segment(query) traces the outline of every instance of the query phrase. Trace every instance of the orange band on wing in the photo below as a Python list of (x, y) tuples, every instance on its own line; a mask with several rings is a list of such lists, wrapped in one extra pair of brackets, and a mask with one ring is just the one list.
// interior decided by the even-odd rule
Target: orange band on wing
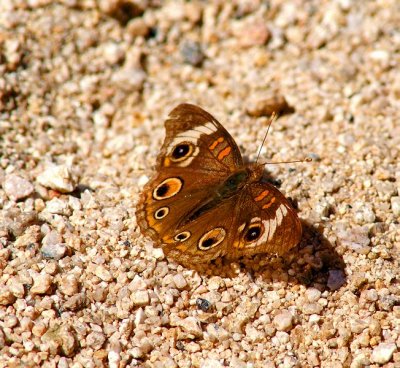
[(220, 137), (214, 141), (209, 147), (210, 150), (214, 150), (218, 145), (219, 144), (223, 142), (224, 140), (224, 138), (222, 137)]
[(263, 209), (268, 209), (276, 200), (276, 199), (274, 196), (269, 203), (265, 204), (262, 208)]
[(264, 199), (269, 193), (269, 192), (270, 191), (266, 190), (262, 192), (259, 195), (253, 199), (256, 201), (260, 201)]
[(231, 151), (231, 147), (229, 146), (225, 148), (221, 151), (219, 153), (217, 157), (218, 160), (222, 160), (225, 157), (229, 155)]

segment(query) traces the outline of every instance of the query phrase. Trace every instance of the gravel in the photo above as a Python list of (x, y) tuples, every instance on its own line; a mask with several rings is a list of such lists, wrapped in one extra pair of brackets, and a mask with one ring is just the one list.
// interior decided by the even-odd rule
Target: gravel
[[(361, 2), (344, 0), (322, 2), (302, 0), (207, 2), (113, 0), (69, 1), (30, 0), (28, 6), (21, 1), (3, 0), (0, 7), (0, 366), (15, 367), (265, 367), (398, 367), (400, 363), (400, 293), (398, 284), (400, 239), (400, 136), (399, 7), (395, 0)], [(272, 110), (280, 113), (272, 125), (261, 156), (264, 162), (292, 161), (312, 157), (314, 162), (266, 165), (268, 174), (297, 207), (304, 226), (302, 244), (283, 257), (260, 255), (233, 263), (221, 258), (210, 264), (179, 265), (139, 233), (134, 213), (141, 189), (150, 177), (164, 137), (163, 120), (179, 102), (197, 103), (221, 121), (237, 142), (246, 158), (254, 160), (265, 133)]]

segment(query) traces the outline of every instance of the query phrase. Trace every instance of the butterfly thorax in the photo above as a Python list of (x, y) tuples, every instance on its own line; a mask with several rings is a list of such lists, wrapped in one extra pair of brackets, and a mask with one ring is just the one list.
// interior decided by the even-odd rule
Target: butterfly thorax
[(229, 176), (219, 187), (216, 192), (216, 197), (223, 199), (229, 198), (235, 195), (241, 191), (243, 187), (250, 183), (259, 181), (262, 176), (263, 170), (263, 166), (255, 164), (250, 165), (238, 170)]

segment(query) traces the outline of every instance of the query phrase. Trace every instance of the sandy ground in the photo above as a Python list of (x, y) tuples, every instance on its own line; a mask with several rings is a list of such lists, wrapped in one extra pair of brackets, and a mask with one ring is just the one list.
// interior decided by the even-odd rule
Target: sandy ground
[[(307, 367), (400, 367), (399, 219), (400, 215), (400, 3), (396, 0), (366, 1), (347, 0), (327, 1), (290, 0), (213, 2), (82, 0), (1, 0), (0, 11), (0, 367)], [(141, 188), (151, 175), (164, 135), (163, 120), (178, 103), (189, 102), (200, 105), (218, 118), (235, 138), (245, 156), (253, 161), (265, 133), (272, 96), (285, 99), (294, 111), (282, 115), (273, 125), (261, 156), (267, 161), (283, 161), (313, 157), (313, 163), (267, 165), (268, 174), (297, 207), (305, 228), (302, 243), (282, 259), (263, 255), (230, 263), (220, 258), (212, 265), (184, 267), (169, 259), (137, 230), (135, 208)]]

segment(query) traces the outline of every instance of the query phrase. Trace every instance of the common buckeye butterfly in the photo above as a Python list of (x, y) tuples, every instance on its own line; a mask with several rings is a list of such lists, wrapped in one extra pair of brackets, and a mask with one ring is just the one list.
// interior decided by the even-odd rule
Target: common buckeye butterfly
[(299, 218), (289, 202), (278, 189), (262, 180), (264, 165), (255, 163), (244, 164), (239, 148), (227, 130), (211, 115), (199, 107), (191, 104), (182, 104), (173, 109), (165, 123), (166, 137), (157, 160), (156, 174), (144, 187), (136, 212), (137, 221), (142, 233), (164, 249), (165, 254), (171, 256), (181, 263), (196, 263), (207, 262), (221, 256), (231, 259), (262, 253), (273, 253), (282, 254), (298, 244), (302, 234), (302, 227)]

